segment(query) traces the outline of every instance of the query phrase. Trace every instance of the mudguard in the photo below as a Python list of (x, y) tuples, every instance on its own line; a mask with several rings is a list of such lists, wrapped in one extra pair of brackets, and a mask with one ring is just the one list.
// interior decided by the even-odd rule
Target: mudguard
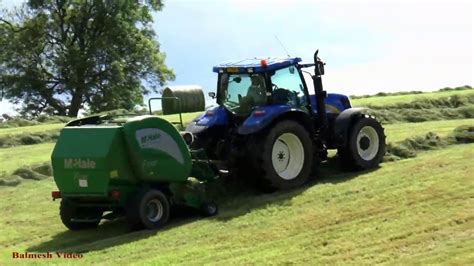
[(269, 105), (260, 107), (255, 109), (252, 113), (244, 122), (238, 129), (238, 133), (242, 135), (246, 135), (258, 132), (259, 131), (264, 128), (271, 123), (277, 118), (286, 113), (301, 113), (305, 115), (308, 114), (299, 109), (295, 108), (285, 105), (275, 104), (277, 105)]
[(345, 146), (347, 141), (348, 135), (349, 130), (354, 120), (364, 114), (364, 112), (368, 108), (359, 107), (357, 108), (350, 108), (345, 110), (338, 115), (335, 120), (334, 125), (334, 135), (336, 139), (336, 145), (339, 147)]
[(186, 128), (186, 131), (196, 134), (201, 132), (213, 126), (226, 126), (228, 123), (228, 114), (224, 107), (218, 106), (208, 110), (191, 121)]

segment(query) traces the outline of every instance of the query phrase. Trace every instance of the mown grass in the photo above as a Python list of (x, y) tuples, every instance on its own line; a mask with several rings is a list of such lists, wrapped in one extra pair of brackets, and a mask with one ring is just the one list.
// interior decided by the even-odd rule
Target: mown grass
[[(461, 125), (467, 125), (474, 124), (474, 119), (462, 119), (458, 120), (434, 121), (418, 123), (401, 123), (384, 125), (387, 138), (387, 142), (391, 142), (394, 143), (413, 136), (422, 135), (428, 132), (432, 132), (435, 133), (441, 137), (445, 137), (451, 133), (454, 128)], [(0, 173), (10, 174), (11, 173), (18, 168), (25, 166), (46, 162), (50, 160), (51, 153), (55, 143), (43, 143), (45, 144), (40, 144), (7, 148), (0, 149)], [(191, 113), (184, 116), (182, 120), (189, 122), (200, 113)], [(175, 115), (165, 117), (170, 121), (174, 121), (178, 117)], [(39, 126), (30, 127), (32, 131), (36, 131), (35, 127), (45, 128), (43, 124)], [(10, 130), (10, 134), (15, 134), (16, 132), (10, 129), (7, 130)], [(22, 128), (17, 128), (18, 132), (22, 132)]]
[(420, 94), (410, 94), (402, 95), (386, 96), (372, 97), (356, 99), (350, 100), (354, 106), (378, 106), (382, 107), (387, 105), (391, 105), (399, 103), (406, 103), (419, 100), (432, 99), (430, 100), (449, 97), (453, 95), (466, 96), (470, 95), (474, 95), (474, 89), (468, 89), (464, 90), (444, 91), (428, 92)]
[(428, 132), (432, 132), (436, 133), (439, 137), (446, 137), (451, 134), (453, 130), (457, 127), (461, 125), (474, 125), (474, 119), (458, 119), (454, 120), (434, 121), (421, 122), (419, 123), (404, 123), (388, 124), (384, 125), (385, 131), (387, 137), (386, 142), (398, 142), (410, 137), (419, 135), (423, 135)]
[(18, 168), (25, 166), (29, 166), (34, 164), (38, 164), (50, 161), (51, 154), (55, 144), (53, 143), (42, 143), (44, 144), (27, 145), (8, 148), (4, 148), (0, 149), (0, 177), (2, 172), (6, 174), (10, 174), (11, 173)]
[(56, 188), (51, 179), (25, 183), (16, 188), (5, 188), (0, 195), (0, 225), (2, 229), (0, 236), (0, 265), (8, 265), (14, 262), (11, 258), (12, 252), (37, 252), (58, 251), (83, 252), (83, 258), (74, 260), (33, 260), (39, 264), (89, 264), (98, 263), (107, 265), (128, 264), (183, 264), (187, 265), (216, 264), (284, 264), (288, 263), (307, 264), (372, 264), (376, 263), (415, 264), (445, 263), (470, 264), (474, 259), (474, 212), (472, 172), (473, 168), (471, 159), (474, 155), (474, 144), (452, 146), (442, 150), (427, 152), (414, 159), (382, 164), (381, 168), (371, 172), (347, 173), (337, 173), (320, 179), (305, 187), (291, 192), (268, 194), (245, 193), (239, 197), (220, 203), (221, 211), (215, 218), (203, 219), (193, 215), (174, 217), (170, 224), (160, 231), (144, 231), (129, 233), (123, 221), (105, 222), (98, 229), (81, 232), (68, 232), (61, 223), (58, 216), (58, 202), (51, 202), (49, 191)]
[(56, 123), (54, 124), (44, 124), (29, 126), (22, 127), (6, 128), (0, 128), (0, 137), (10, 136), (28, 133), (33, 134), (31, 133), (36, 133), (45, 132), (53, 130), (59, 130), (64, 127), (65, 123)]

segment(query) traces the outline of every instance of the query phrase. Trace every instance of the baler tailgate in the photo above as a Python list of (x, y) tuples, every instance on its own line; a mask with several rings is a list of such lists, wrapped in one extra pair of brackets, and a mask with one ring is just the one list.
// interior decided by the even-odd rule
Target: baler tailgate
[(128, 166), (129, 165), (124, 146), (123, 134), (121, 128), (114, 126), (95, 127), (67, 127), (63, 129), (53, 152), (52, 157), (52, 162), (55, 180), (60, 191), (65, 195), (100, 195), (107, 196), (111, 188), (114, 184), (133, 181), (133, 177)]

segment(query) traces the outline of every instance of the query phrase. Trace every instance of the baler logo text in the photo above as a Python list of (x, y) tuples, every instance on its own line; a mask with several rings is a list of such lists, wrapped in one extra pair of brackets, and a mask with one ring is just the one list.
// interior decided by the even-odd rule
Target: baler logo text
[(157, 141), (160, 139), (161, 135), (158, 133), (154, 133), (156, 134), (146, 135), (142, 136), (140, 140), (142, 145), (143, 144), (144, 144), (148, 142)]
[(64, 159), (64, 168), (67, 169), (95, 169), (96, 167), (96, 162), (92, 160), (88, 159)]

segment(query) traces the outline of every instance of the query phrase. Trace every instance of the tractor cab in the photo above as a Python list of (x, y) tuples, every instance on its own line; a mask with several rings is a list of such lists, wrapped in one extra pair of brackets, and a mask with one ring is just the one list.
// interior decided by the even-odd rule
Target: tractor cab
[(232, 62), (219, 65), (213, 68), (213, 71), (218, 73), (217, 96), (217, 103), (222, 106), (235, 115), (246, 117), (260, 107), (268, 105), (284, 105), (299, 109), (308, 111), (310, 103), (305, 84), (297, 64), (302, 60), (297, 57), (294, 58), (282, 58), (250, 59), (237, 62)]

